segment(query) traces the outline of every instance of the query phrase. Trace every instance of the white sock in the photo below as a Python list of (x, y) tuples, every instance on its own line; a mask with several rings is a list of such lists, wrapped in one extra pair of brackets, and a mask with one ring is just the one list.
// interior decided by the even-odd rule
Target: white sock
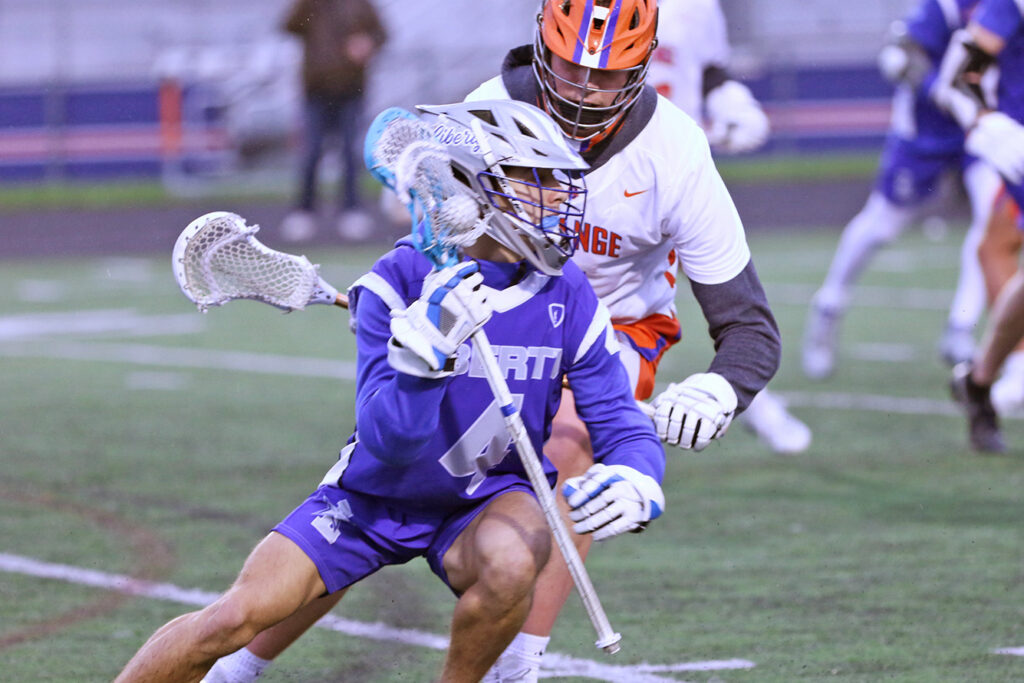
[(272, 661), (258, 657), (246, 648), (242, 648), (234, 653), (219, 659), (202, 680), (202, 683), (249, 683), (259, 678)]
[(489, 671), (484, 680), (488, 682), (503, 683), (537, 683), (539, 676), (540, 662), (551, 637), (537, 636), (520, 632), (509, 645)]

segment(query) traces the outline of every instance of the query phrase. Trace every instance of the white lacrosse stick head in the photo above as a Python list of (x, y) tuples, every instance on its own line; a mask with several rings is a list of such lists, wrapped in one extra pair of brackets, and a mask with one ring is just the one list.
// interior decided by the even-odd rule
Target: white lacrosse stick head
[(173, 272), (182, 292), (204, 312), (211, 306), (219, 306), (233, 299), (251, 299), (270, 304), (287, 311), (300, 310), (314, 301), (325, 284), (318, 276), (317, 269), (306, 257), (287, 254), (268, 248), (254, 237), (260, 226), (248, 226), (242, 217), (234, 213), (220, 211), (205, 214), (193, 220), (177, 238), (172, 255)]

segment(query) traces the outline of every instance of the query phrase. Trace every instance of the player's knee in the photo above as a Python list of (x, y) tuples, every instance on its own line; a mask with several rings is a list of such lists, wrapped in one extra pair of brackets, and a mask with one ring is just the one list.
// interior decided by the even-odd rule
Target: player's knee
[(228, 594), (198, 613), (198, 624), (199, 640), (210, 653), (219, 656), (236, 650), (246, 645), (268, 625), (260, 622), (254, 609), (243, 600)]
[(517, 554), (510, 553), (493, 562), (487, 564), (480, 576), (480, 583), (490, 600), (506, 609), (510, 609), (532, 594), (538, 576), (550, 557), (550, 534), (537, 534), (539, 543), (531, 545), (529, 552)]
[(525, 515), (504, 520), (504, 528), (490, 539), (481, 557), (479, 581), (483, 589), (499, 602), (516, 603), (531, 594), (537, 578), (551, 556), (551, 533), (538, 509), (536, 515)]

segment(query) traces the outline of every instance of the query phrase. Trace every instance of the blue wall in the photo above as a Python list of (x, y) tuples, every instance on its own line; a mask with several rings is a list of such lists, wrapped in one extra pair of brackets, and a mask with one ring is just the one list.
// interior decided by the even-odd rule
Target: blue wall
[[(160, 87), (155, 81), (130, 84), (0, 89), (0, 181), (22, 181), (159, 175), (172, 147), (160, 122)], [(775, 68), (747, 82), (764, 105), (773, 125), (772, 141), (759, 155), (878, 149), (887, 129), (891, 88), (880, 76), (873, 65), (820, 68)], [(176, 161), (185, 165), (223, 163), (229, 143), (220, 112), (205, 106), (207, 90), (194, 85), (183, 92), (186, 111)]]

